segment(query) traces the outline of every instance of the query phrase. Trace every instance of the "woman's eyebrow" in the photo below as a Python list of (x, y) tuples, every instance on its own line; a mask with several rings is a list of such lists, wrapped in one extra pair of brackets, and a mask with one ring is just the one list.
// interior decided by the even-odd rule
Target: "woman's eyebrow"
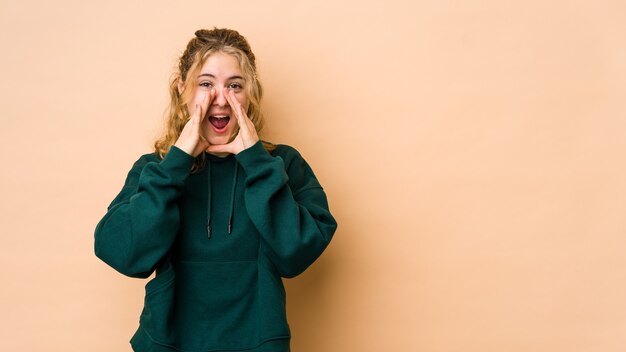
[[(203, 73), (198, 76), (198, 78), (203, 77), (217, 78), (215, 76), (209, 73)], [(230, 77), (229, 76), (228, 80), (238, 79), (245, 80), (242, 76), (235, 75)]]

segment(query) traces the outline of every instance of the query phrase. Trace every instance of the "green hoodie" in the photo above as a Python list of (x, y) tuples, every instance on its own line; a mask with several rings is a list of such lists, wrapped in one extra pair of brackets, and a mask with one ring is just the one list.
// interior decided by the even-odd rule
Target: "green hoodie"
[(148, 278), (156, 269), (156, 276), (145, 285), (146, 296), (138, 330), (130, 341), (135, 351), (177, 351), (194, 352), (225, 351), (272, 352), (289, 351), (290, 330), (286, 319), (285, 292), (281, 277), (294, 277), (302, 272), (317, 259), (332, 238), (337, 225), (329, 211), (325, 193), (307, 163), (296, 150), (281, 144), (270, 155), (260, 141), (240, 153), (221, 158), (206, 153), (204, 166), (197, 173), (190, 173), (194, 158), (174, 146), (162, 160), (155, 154), (143, 155), (130, 170), (123, 188), (95, 229), (95, 252), (98, 257), (121, 273), (133, 277)]

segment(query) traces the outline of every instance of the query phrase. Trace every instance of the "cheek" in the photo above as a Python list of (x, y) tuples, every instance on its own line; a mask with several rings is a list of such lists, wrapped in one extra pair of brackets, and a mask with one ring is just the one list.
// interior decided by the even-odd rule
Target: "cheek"
[(195, 104), (201, 104), (201, 103), (203, 99), (207, 94), (207, 92), (201, 89), (197, 89), (194, 93), (192, 101), (192, 102), (195, 107)]
[(195, 108), (196, 104), (200, 105), (201, 104), (203, 95), (201, 90), (196, 90), (193, 94), (191, 99), (187, 105), (187, 107), (190, 117), (195, 112)]
[(248, 98), (247, 94), (243, 93), (237, 97), (239, 102), (243, 108), (244, 111), (247, 112), (249, 108), (250, 102)]

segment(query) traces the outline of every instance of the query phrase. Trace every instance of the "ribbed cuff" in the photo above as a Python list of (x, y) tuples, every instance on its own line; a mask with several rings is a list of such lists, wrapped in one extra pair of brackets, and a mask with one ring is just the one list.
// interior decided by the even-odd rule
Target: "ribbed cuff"
[(160, 163), (162, 167), (166, 170), (170, 172), (170, 174), (176, 177), (185, 177), (189, 175), (191, 167), (195, 159), (195, 158), (175, 146), (172, 146), (169, 151), (164, 158)]
[(273, 160), (273, 157), (267, 151), (264, 147), (262, 142), (259, 140), (252, 146), (242, 151), (235, 156), (238, 161), (242, 166), (244, 170), (250, 167), (253, 167), (257, 163), (261, 162), (261, 163)]

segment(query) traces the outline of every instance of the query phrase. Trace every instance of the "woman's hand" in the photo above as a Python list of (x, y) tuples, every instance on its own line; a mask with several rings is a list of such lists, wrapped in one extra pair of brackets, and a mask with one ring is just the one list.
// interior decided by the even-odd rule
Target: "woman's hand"
[(185, 125), (178, 139), (174, 145), (188, 154), (194, 157), (198, 156), (202, 152), (210, 146), (204, 135), (201, 126), (205, 116), (208, 107), (215, 96), (214, 90), (209, 91), (200, 104), (196, 104), (193, 114), (189, 120)]
[(255, 144), (259, 139), (256, 129), (252, 121), (247, 116), (241, 105), (236, 98), (233, 90), (227, 88), (224, 94), (236, 118), (239, 129), (238, 133), (230, 143), (221, 145), (211, 145), (205, 150), (210, 153), (228, 153), (237, 154)]

